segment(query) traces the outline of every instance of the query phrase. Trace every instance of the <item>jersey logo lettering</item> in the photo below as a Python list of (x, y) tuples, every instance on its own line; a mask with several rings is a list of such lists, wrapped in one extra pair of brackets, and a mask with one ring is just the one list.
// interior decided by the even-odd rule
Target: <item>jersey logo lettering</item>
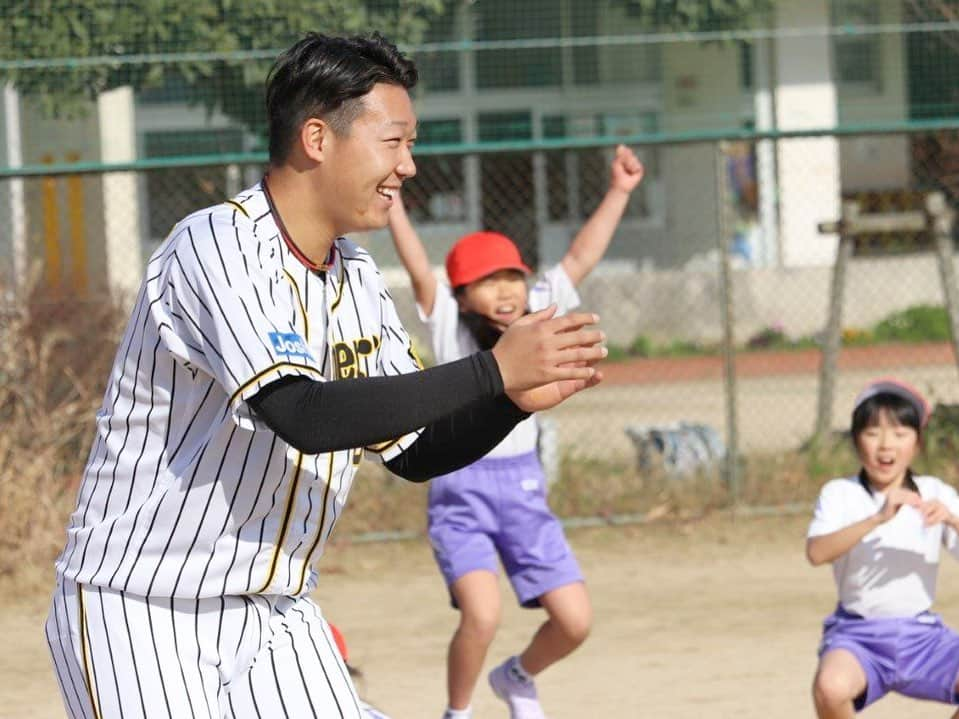
[(333, 353), (336, 365), (338, 378), (343, 379), (367, 376), (361, 367), (361, 361), (363, 357), (373, 354), (378, 348), (380, 344), (380, 338), (375, 335), (370, 337), (362, 337), (351, 342), (343, 341), (333, 344)]
[(305, 341), (296, 333), (290, 333), (270, 332), (269, 338), (277, 355), (284, 355), (290, 357), (302, 357), (311, 360), (313, 359)]

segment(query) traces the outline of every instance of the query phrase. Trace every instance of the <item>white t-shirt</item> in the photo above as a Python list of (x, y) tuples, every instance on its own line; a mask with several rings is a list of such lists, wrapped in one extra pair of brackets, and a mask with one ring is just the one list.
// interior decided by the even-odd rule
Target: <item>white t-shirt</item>
[[(904, 505), (892, 519), (873, 530), (846, 553), (832, 563), (840, 604), (847, 610), (868, 618), (914, 616), (930, 608), (935, 596), (940, 549), (943, 545), (959, 559), (959, 538), (953, 529), (943, 524), (926, 527), (918, 509)], [(860, 482), (858, 476), (830, 480), (821, 490), (807, 537), (814, 537), (829, 534), (874, 515), (885, 503), (885, 495), (878, 492), (869, 493)], [(923, 500), (939, 499), (953, 514), (959, 515), (959, 495), (954, 488), (932, 476), (913, 476)]]
[[(437, 364), (447, 363), (462, 358), (479, 351), (479, 347), (467, 327), (460, 322), (458, 304), (450, 287), (444, 283), (438, 283), (432, 314), (427, 317), (419, 306), (417, 307), (420, 318), (426, 325), (430, 333), (434, 357)], [(580, 305), (580, 298), (572, 282), (560, 264), (546, 271), (530, 289), (528, 296), (528, 308), (533, 312), (541, 310), (553, 303), (557, 304), (557, 317)], [(487, 456), (492, 457), (507, 457), (521, 455), (535, 450), (537, 442), (537, 428), (534, 417), (530, 417), (517, 425)]]

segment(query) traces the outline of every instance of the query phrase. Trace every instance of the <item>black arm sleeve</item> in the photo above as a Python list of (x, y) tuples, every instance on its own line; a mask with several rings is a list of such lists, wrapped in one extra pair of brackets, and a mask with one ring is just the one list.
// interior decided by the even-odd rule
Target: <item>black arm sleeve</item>
[(411, 446), (385, 464), (390, 471), (410, 481), (421, 482), (463, 467), (481, 458), (500, 442), (519, 421), (530, 415), (521, 410), (504, 394), (491, 400), (481, 400), (468, 407), (425, 427), (423, 432)]
[(484, 400), (491, 401), (503, 393), (502, 379), (492, 352), (486, 351), (446, 364), (410, 374), (322, 382), (303, 377), (286, 377), (272, 382), (247, 401), (250, 407), (276, 434), (298, 450), (308, 454), (362, 447), (385, 442), (431, 424)]

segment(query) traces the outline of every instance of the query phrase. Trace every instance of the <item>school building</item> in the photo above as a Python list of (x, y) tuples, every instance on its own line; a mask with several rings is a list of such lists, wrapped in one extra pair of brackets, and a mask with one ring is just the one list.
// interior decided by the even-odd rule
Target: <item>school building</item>
[[(556, 261), (605, 188), (608, 159), (602, 150), (582, 149), (531, 151), (524, 144), (567, 138), (588, 144), (591, 138), (673, 137), (674, 143), (637, 145), (648, 175), (633, 199), (606, 260), (648, 268), (689, 268), (714, 251), (723, 202), (737, 202), (734, 222), (749, 225), (737, 250), (744, 266), (787, 268), (828, 265), (834, 257), (836, 240), (817, 234), (816, 222), (837, 217), (843, 193), (905, 189), (914, 185), (912, 140), (906, 135), (823, 136), (719, 145), (708, 138), (735, 130), (786, 131), (904, 123), (917, 115), (909, 78), (917, 73), (908, 33), (891, 30), (910, 21), (903, 0), (779, 0), (762, 33), (696, 37), (650, 33), (627, 3), (604, 0), (525, 0), (522, 13), (536, 19), (519, 30), (504, 18), (515, 18), (515, 0), (460, 3), (431, 28), (416, 56), (422, 73), (416, 99), (422, 146), (510, 142), (511, 152), (422, 155), (411, 212), (435, 260), (458, 235), (485, 225), (512, 232), (534, 262)], [(189, 210), (213, 202), (257, 180), (263, 165), (228, 162), (197, 168), (120, 172), (57, 178), (0, 180), (0, 210), (12, 221), (0, 224), (0, 259), (21, 271), (34, 260), (59, 263), (58, 280), (90, 286), (104, 280), (121, 289), (137, 286), (144, 260), (177, 219)], [(104, 93), (83, 118), (50, 120), (8, 86), (0, 116), (0, 167), (64, 163), (123, 163), (186, 155), (240, 155), (263, 150), (263, 139), (221, 111), (193, 101), (186, 89), (173, 87), (136, 93), (125, 87)], [(392, 262), (388, 239), (381, 233), (358, 239), (371, 245), (381, 265)]]

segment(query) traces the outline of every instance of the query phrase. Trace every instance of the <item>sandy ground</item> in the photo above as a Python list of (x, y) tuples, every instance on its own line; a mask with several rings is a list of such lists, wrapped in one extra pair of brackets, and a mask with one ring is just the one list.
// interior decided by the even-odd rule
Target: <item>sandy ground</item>
[[(784, 719), (813, 716), (808, 692), (821, 620), (835, 602), (829, 569), (809, 567), (801, 556), (806, 517), (751, 519), (717, 515), (706, 520), (684, 524), (667, 523), (569, 533), (588, 578), (597, 616), (594, 633), (580, 651), (541, 675), (538, 686), (551, 718), (614, 717)], [(444, 704), (444, 654), (457, 615), (449, 608), (425, 541), (333, 547), (324, 559), (319, 598), (326, 612), (345, 632), (354, 662), (366, 672), (364, 693), (398, 719), (438, 719)], [(0, 717), (16, 719), (63, 716), (41, 632), (47, 599), (42, 596), (2, 603), (0, 634), (8, 649), (0, 655)], [(490, 654), (488, 666), (521, 647), (542, 616), (536, 611), (519, 610), (508, 601), (501, 629)], [(948, 717), (949, 708), (892, 696), (862, 714), (869, 719)], [(947, 622), (959, 628), (959, 568), (947, 557), (941, 573), (938, 607)], [(507, 712), (482, 683), (475, 696), (476, 719), (507, 717)]]

